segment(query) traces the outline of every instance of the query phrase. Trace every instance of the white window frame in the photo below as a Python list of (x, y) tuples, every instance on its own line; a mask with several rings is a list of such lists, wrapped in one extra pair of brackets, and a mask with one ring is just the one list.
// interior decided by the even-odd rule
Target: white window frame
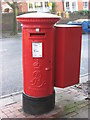
[[(69, 12), (68, 11), (74, 12), (73, 11), (72, 6), (72, 2), (75, 2), (76, 4), (76, 9), (75, 7), (76, 10), (74, 11), (78, 11), (78, 0), (64, 0), (64, 3), (65, 11)], [(66, 6), (66, 2), (69, 2), (69, 10), (67, 10)]]
[[(49, 3), (49, 1), (47, 1), (49, 0), (45, 1), (45, 3)], [(45, 6), (45, 8), (48, 8), (50, 6)]]
[[(72, 1), (72, 12), (75, 11), (77, 11), (76, 4), (77, 4), (76, 1)], [(76, 6), (73, 6), (73, 2), (74, 4)]]
[[(66, 1), (65, 5), (67, 13), (69, 10), (70, 12), (70, 2), (68, 1)], [(69, 7), (66, 6), (67, 3), (69, 3)]]
[[(34, 11), (34, 9), (33, 2), (28, 2), (28, 11)], [(32, 4), (32, 8), (29, 8), (29, 4), (31, 3)]]
[[(83, 10), (88, 10), (88, 1), (83, 1)], [(87, 3), (87, 6), (84, 5)]]
[[(36, 1), (31, 0), (30, 2), (28, 0), (27, 4), (28, 2), (28, 11), (38, 11), (38, 9), (42, 9), (41, 13), (42, 12), (45, 12), (47, 9), (49, 12), (49, 7), (45, 7), (45, 2), (48, 2), (49, 4), (49, 0), (38, 0), (40, 1), (34, 0)], [(39, 7), (35, 8), (35, 2), (39, 2), (38, 3), (42, 2), (42, 7)], [(29, 7), (29, 3), (31, 3), (33, 4), (33, 8), (30, 9)]]

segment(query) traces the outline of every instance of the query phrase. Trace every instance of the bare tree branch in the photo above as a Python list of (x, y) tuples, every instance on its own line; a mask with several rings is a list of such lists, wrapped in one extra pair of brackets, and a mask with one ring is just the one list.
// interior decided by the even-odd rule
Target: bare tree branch
[(4, 1), (12, 8), (13, 8), (13, 4), (12, 4), (9, 2)]
[(12, 4), (6, 0), (5, 1), (10, 7), (14, 9), (14, 8), (18, 8), (17, 2), (14, 0), (12, 0)]

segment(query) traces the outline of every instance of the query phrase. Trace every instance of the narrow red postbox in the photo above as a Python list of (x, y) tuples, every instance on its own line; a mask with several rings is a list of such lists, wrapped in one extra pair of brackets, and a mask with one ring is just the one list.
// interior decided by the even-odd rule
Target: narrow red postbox
[(55, 104), (55, 100), (54, 83), (54, 53), (55, 49), (54, 38), (55, 32), (54, 25), (60, 18), (60, 17), (55, 15), (44, 13), (31, 13), (27, 14), (21, 15), (17, 17), (17, 20), (22, 23), (22, 39), (23, 57), (23, 89), (24, 87), (23, 94), (23, 110), (28, 113), (33, 114), (41, 114), (49, 111), (53, 109)]
[(60, 25), (55, 25), (55, 46), (56, 50), (55, 54), (56, 52), (55, 59), (56, 64), (55, 67), (55, 87), (65, 88), (66, 87), (80, 83), (79, 82), (80, 66), (81, 47), (81, 45), (82, 30), (81, 26), (71, 25), (62, 25), (58, 24)]

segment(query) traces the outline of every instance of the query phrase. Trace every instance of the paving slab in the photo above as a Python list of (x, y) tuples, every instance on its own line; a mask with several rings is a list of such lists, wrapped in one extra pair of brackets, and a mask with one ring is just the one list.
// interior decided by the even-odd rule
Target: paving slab
[(83, 91), (82, 89), (75, 86), (71, 86), (73, 87), (69, 87), (64, 89), (55, 88), (56, 96), (55, 102), (56, 104), (54, 110), (53, 110), (50, 112), (46, 114), (38, 115), (32, 115), (24, 113), (22, 107), (22, 93), (19, 94), (19, 93), (15, 95), (15, 94), (12, 95), (7, 97), (1, 98), (0, 97), (0, 102), (3, 101), (2, 104), (2, 106), (0, 106), (0, 114), (1, 118), (88, 118), (88, 111), (90, 108), (87, 107), (90, 105), (90, 102), (88, 98), (88, 94)]

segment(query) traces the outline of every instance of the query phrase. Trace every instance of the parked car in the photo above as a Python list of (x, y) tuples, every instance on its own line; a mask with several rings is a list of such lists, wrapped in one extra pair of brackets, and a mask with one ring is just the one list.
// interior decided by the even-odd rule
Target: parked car
[(82, 31), (83, 29), (84, 33), (90, 33), (90, 19), (78, 19), (80, 20), (70, 21), (66, 24), (71, 25), (78, 25), (82, 26)]

